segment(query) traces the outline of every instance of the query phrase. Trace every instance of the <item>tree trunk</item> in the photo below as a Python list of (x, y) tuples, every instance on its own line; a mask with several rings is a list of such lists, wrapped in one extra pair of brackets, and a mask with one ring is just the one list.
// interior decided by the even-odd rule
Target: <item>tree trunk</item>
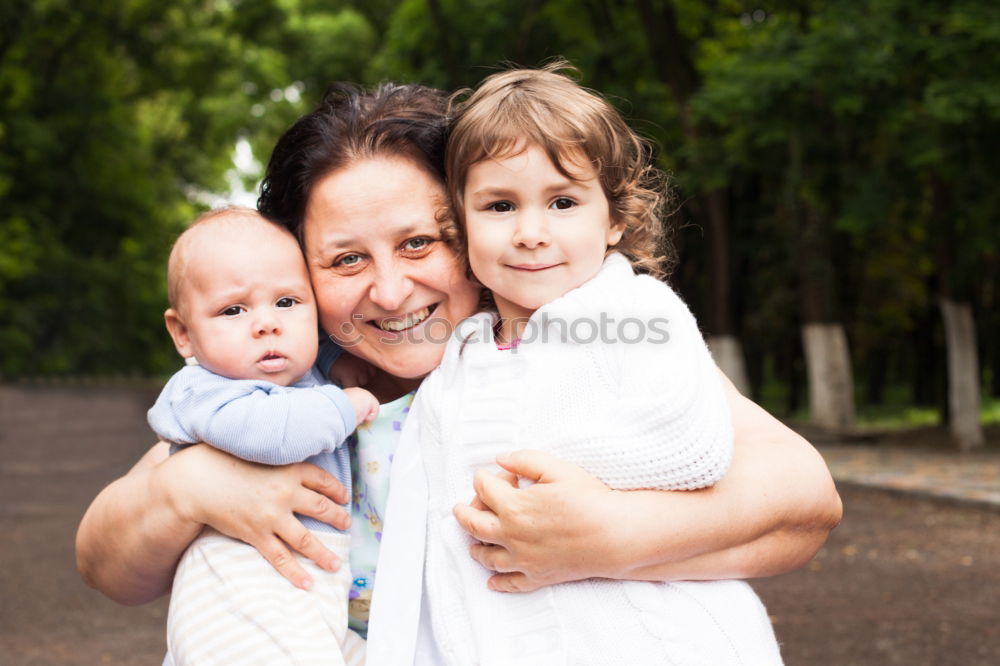
[(803, 199), (800, 192), (805, 176), (802, 139), (794, 133), (789, 140), (789, 178), (786, 196), (789, 209), (800, 222), (795, 240), (798, 252), (799, 296), (803, 324), (802, 335), (809, 392), (810, 420), (821, 427), (844, 429), (853, 427), (856, 420), (851, 361), (844, 327), (838, 316), (836, 269), (830, 255), (832, 231), (829, 219), (814, 203)]
[(739, 339), (733, 335), (712, 335), (707, 338), (708, 345), (716, 364), (742, 394), (746, 396), (751, 396), (751, 388), (747, 376), (742, 345)]
[(965, 451), (984, 445), (984, 436), (979, 416), (980, 406), (980, 383), (975, 324), (970, 303), (941, 298), (940, 304), (945, 328), (948, 368), (948, 402), (950, 415), (949, 424), (953, 440), (959, 449)]
[(813, 323), (805, 323), (802, 328), (802, 337), (806, 360), (809, 389), (810, 413), (812, 422), (825, 428), (842, 429), (853, 427), (855, 419), (852, 371), (846, 336), (843, 325), (836, 323)]

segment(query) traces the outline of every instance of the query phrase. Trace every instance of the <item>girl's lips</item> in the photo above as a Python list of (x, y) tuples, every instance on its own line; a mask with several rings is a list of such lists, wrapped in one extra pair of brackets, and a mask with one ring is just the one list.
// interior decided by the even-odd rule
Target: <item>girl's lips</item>
[(553, 263), (551, 264), (527, 264), (509, 265), (510, 268), (517, 270), (533, 272), (545, 270), (561, 265), (558, 263)]

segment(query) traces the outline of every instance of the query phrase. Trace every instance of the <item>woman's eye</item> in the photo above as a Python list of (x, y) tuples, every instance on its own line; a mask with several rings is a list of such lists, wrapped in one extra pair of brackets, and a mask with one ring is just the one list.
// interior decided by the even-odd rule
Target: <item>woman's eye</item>
[(222, 315), (230, 317), (236, 316), (240, 314), (246, 310), (241, 306), (229, 306), (222, 311)]
[(296, 303), (295, 299), (288, 297), (285, 297), (278, 299), (275, 305), (279, 308), (289, 308), (293, 307)]
[(431, 239), (423, 237), (417, 237), (419, 238), (408, 239), (404, 244), (405, 249), (410, 250), (419, 250), (423, 249), (431, 243)]
[(559, 197), (553, 201), (552, 206), (557, 209), (561, 210), (565, 210), (570, 208), (576, 205), (574, 201), (567, 197)]
[(348, 254), (339, 258), (334, 262), (333, 266), (352, 266), (358, 264), (361, 260), (361, 256), (357, 254)]
[(513, 206), (510, 202), (504, 201), (500, 201), (492, 203), (487, 206), (487, 210), (499, 213), (504, 213), (513, 211)]

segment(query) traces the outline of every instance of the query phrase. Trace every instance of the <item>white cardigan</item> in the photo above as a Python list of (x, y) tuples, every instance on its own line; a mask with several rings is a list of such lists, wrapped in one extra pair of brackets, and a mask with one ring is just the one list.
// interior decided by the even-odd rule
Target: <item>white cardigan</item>
[[(503, 595), (486, 590), (487, 572), (467, 555), (469, 539), (450, 514), (453, 504), (471, 500), (473, 471), (490, 466), (498, 451), (539, 447), (578, 464), (613, 488), (695, 489), (716, 483), (729, 463), (732, 435), (728, 406), (717, 372), (689, 310), (665, 284), (634, 275), (626, 259), (612, 254), (596, 278), (536, 312), (518, 349), (502, 353), (494, 346), (491, 315), (480, 314), (461, 324), (464, 340), (452, 340), (441, 367), (424, 383), (413, 406), (394, 463), (369, 636), (369, 664), (576, 664), (589, 663), (772, 664), (781, 662), (767, 616), (753, 592), (742, 582), (660, 583), (589, 581), (560, 585), (521, 595)], [(421, 456), (430, 483), (420, 483)], [(424, 553), (426, 577), (419, 583)]]

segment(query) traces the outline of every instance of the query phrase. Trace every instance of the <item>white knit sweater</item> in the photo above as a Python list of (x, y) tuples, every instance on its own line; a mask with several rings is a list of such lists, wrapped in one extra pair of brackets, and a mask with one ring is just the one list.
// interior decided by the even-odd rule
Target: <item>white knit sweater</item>
[(479, 314), (460, 325), (463, 341), (452, 339), (440, 368), (424, 382), (418, 402), (421, 446), (429, 492), (425, 583), (435, 641), (450, 666), (593, 664), (769, 665), (781, 663), (772, 629), (761, 602), (744, 582), (658, 583), (591, 580), (553, 586), (528, 594), (501, 594), (487, 590), (489, 572), (469, 557), (470, 538), (453, 519), (452, 506), (473, 499), (472, 478), (477, 469), (494, 468), (497, 453), (522, 448), (542, 449), (577, 464), (615, 489), (695, 489), (715, 484), (725, 472), (733, 450), (730, 414), (720, 377), (689, 310), (669, 287), (649, 277), (634, 275), (626, 259), (612, 253), (596, 278), (535, 312), (520, 345), (512, 351), (497, 351), (492, 332), (493, 315)]

